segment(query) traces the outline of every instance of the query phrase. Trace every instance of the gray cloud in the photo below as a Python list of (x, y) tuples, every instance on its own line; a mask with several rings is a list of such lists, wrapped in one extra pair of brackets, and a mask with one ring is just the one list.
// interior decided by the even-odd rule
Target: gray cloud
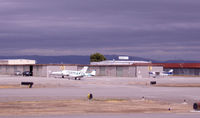
[(200, 48), (197, 47), (200, 45), (199, 35), (200, 27), (200, 17), (199, 13), (200, 9), (200, 0), (166, 0), (168, 1), (153, 0), (149, 1), (145, 0), (92, 0), (35, 0), (0, 0), (0, 42), (0, 55), (29, 55), (33, 54), (44, 55), (66, 55), (70, 54), (79, 55), (87, 55), (97, 51), (106, 54), (126, 54), (136, 56), (147, 57), (157, 59), (181, 59), (198, 60)]

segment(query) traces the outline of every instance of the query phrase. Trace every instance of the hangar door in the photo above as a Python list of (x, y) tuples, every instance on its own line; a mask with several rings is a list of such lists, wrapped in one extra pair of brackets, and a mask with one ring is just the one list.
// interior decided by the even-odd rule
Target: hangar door
[(116, 67), (116, 76), (121, 77), (123, 76), (123, 67)]
[(33, 77), (33, 66), (30, 66), (31, 77), (32, 75)]
[(105, 76), (105, 67), (100, 67), (100, 76)]
[(116, 76), (119, 77), (128, 77), (130, 75), (129, 71), (129, 67), (116, 67)]

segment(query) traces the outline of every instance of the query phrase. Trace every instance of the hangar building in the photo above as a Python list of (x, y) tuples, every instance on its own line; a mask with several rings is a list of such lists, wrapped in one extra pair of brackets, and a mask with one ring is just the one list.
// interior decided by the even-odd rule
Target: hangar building
[(1, 59), (0, 61), (0, 65), (1, 64), (13, 65), (11, 64), (15, 65), (28, 64), (36, 64), (36, 61), (35, 60), (23, 59)]
[(32, 75), (35, 76), (47, 77), (51, 76), (51, 72), (65, 70), (81, 70), (84, 66), (88, 66), (89, 67), (88, 72), (91, 72), (92, 70), (96, 70), (96, 75), (99, 76), (108, 76), (127, 77), (149, 77), (149, 72), (151, 71), (162, 72), (163, 70), (163, 66), (159, 64), (152, 64), (151, 62), (145, 61), (132, 61), (128, 60), (128, 56), (121, 56), (120, 55), (119, 60), (111, 60), (91, 63), (91, 65), (86, 65), (66, 64), (35, 64), (36, 62), (35, 60), (17, 59), (0, 60), (0, 74), (3, 75), (14, 75), (16, 71), (20, 72), (29, 71), (33, 73)]
[(91, 72), (92, 70), (96, 70), (97, 77), (98, 76), (109, 76), (128, 77), (149, 77), (149, 71), (162, 71), (163, 69), (164, 68), (160, 65), (156, 64), (142, 64), (124, 65), (85, 65), (67, 64), (24, 64), (18, 65), (20, 64), (15, 65), (15, 64), (10, 65), (6, 64), (1, 64), (0, 67), (0, 74), (3, 75), (14, 75), (15, 72), (18, 71), (22, 72), (27, 71), (31, 71), (33, 74), (33, 76), (49, 77), (51, 72), (65, 70), (63, 69), (70, 70), (80, 70), (85, 66), (89, 66), (88, 72)]
[[(159, 64), (143, 63), (135, 63), (137, 64), (127, 65), (90, 65), (89, 71), (96, 70), (97, 74), (97, 76), (109, 76), (126, 77), (149, 77), (149, 72), (152, 71), (162, 72), (163, 70), (163, 66)], [(81, 66), (78, 66), (78, 69), (80, 69), (84, 66), (79, 65)]]
[(96, 70), (97, 77), (98, 76), (107, 76), (128, 77), (149, 77), (149, 73), (150, 71), (155, 72), (162, 72), (163, 70), (168, 71), (166, 70), (173, 69), (174, 71), (174, 75), (183, 76), (200, 76), (200, 63), (160, 63), (156, 64), (148, 63), (136, 63), (136, 62), (131, 64), (126, 62), (122, 64), (115, 64), (117, 63), (111, 64), (110, 62), (105, 64), (84, 65), (70, 64), (35, 64), (36, 62), (35, 60), (17, 59), (6, 59), (8, 60), (3, 59), (5, 60), (0, 60), (0, 75), (14, 75), (16, 71), (24, 72), (25, 71), (31, 71), (33, 74), (33, 76), (47, 77), (51, 76), (50, 73), (55, 71), (68, 70), (80, 70), (85, 66), (89, 66), (88, 72), (91, 72), (92, 70)]
[(179, 76), (200, 76), (200, 63), (164, 63), (160, 64), (163, 65), (165, 71), (166, 69), (166, 71), (172, 69), (174, 70), (173, 74)]

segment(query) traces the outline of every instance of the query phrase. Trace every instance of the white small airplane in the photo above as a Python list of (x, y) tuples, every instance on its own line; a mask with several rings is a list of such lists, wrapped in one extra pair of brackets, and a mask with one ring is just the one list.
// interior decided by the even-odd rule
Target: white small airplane
[(168, 70), (170, 71), (157, 72), (149, 72), (149, 75), (154, 77), (159, 76), (166, 76), (173, 75), (173, 69)]
[(87, 76), (88, 77), (95, 76), (96, 75), (96, 71), (94, 70), (90, 73), (86, 73), (88, 69), (88, 67), (87, 66), (83, 67), (80, 71), (69, 70), (66, 70), (54, 72), (51, 73), (51, 75), (58, 75), (62, 77), (63, 78), (67, 76), (69, 79), (72, 78), (74, 78), (76, 81), (78, 79), (79, 80), (83, 77)]

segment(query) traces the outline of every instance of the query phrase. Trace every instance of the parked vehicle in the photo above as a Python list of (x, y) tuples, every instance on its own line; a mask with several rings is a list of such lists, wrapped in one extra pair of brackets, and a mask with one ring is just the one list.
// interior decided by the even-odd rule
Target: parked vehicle
[(23, 74), (23, 76), (32, 76), (32, 72), (28, 71), (24, 71)]
[(19, 76), (23, 75), (22, 74), (22, 72), (20, 71), (16, 71), (15, 70), (14, 75)]

